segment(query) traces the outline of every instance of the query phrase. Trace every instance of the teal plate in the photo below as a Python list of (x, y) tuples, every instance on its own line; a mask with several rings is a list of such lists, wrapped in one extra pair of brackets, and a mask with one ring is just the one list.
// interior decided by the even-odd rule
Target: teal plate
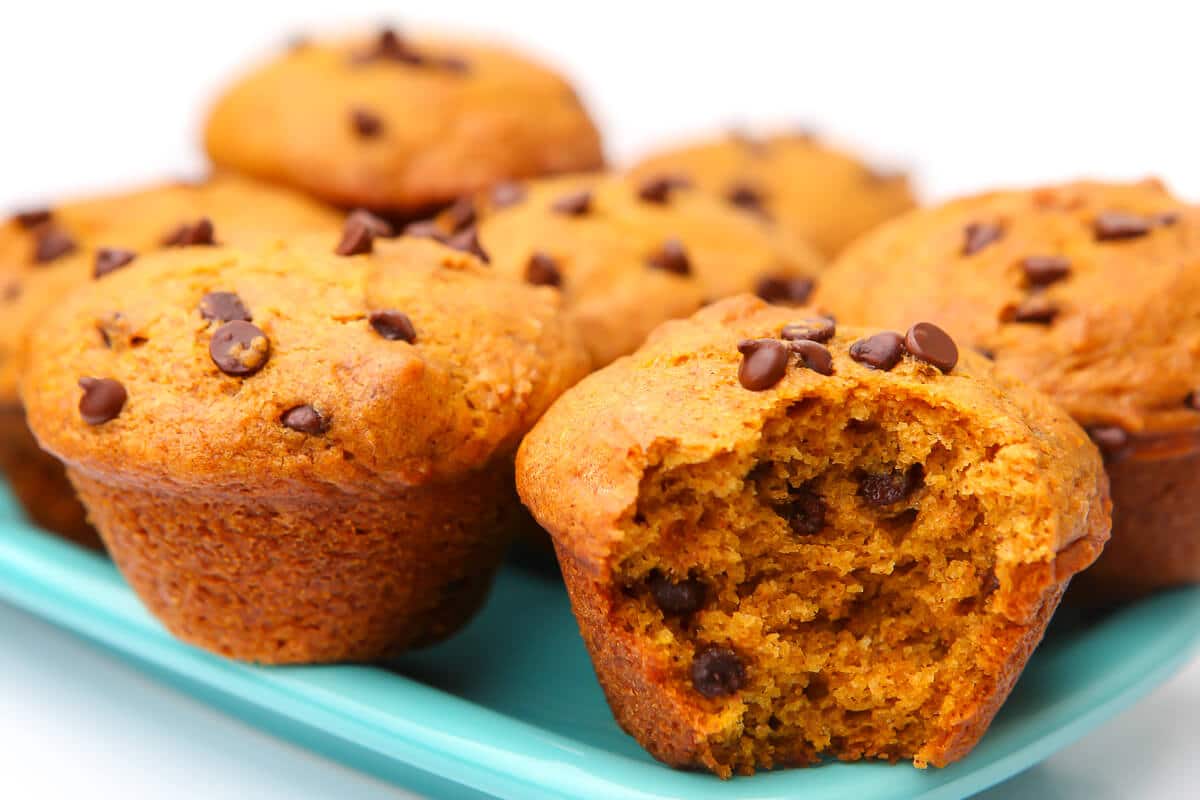
[(228, 662), (174, 641), (142, 608), (108, 560), (32, 529), (0, 497), (0, 597), (73, 630), (133, 660), (162, 679), (250, 723), (334, 759), (430, 797), (575, 798), (663, 798), (764, 800), (774, 798), (883, 800), (964, 798), (987, 788), (1051, 755), (1139, 698), (1183, 664), (1200, 639), (1200, 588), (1167, 593), (1099, 619), (1085, 620), (1060, 613), (995, 723), (971, 756), (945, 769), (918, 770), (906, 765), (832, 763), (809, 769), (771, 772), (724, 782), (707, 775), (674, 771), (657, 764), (615, 725), (597, 684), (560, 584), (545, 566), (511, 563), (504, 569), (485, 611), (454, 640), (402, 659), (391, 670), (358, 666), (262, 668)]

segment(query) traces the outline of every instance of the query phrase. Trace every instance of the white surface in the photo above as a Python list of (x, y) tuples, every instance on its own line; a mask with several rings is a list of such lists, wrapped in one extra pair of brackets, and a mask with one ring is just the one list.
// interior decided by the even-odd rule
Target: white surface
[[(971, 6), (949, 3), (837, 4), (626, 2), (591, 4), (480, 1), (406, 4), (404, 21), (500, 36), (540, 54), (574, 75), (608, 132), (611, 154), (621, 160), (670, 137), (752, 121), (804, 122), (861, 148), (878, 161), (912, 168), (930, 199), (986, 187), (1079, 176), (1127, 177), (1158, 173), (1186, 196), (1200, 196), (1199, 119), (1193, 108), (1195, 14), (1183, 3), (1011, 3)], [(397, 12), (395, 4), (294, 2), (275, 4), (242, 2), (181, 3), (13, 3), (0, 30), (0, 208), (200, 170), (203, 161), (194, 144), (203, 105), (232, 70), (295, 33), (332, 24), (370, 24)], [(319, 798), (398, 797), (397, 792), (231, 722), (42, 624), (0, 606), (0, 782), (5, 797)], [(1174, 800), (1198, 796), (1195, 752), (1200, 742), (1200, 665), (1195, 665), (1145, 703), (1050, 762), (986, 796), (988, 800), (1148, 798)]]

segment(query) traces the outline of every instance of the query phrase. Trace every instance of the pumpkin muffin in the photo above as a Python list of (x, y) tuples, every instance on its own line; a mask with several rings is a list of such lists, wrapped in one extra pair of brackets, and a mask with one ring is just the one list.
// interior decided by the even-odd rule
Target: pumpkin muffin
[(802, 240), (671, 178), (632, 179), (614, 175), (577, 175), (517, 184), (501, 184), (473, 201), (459, 202), (433, 222), (410, 225), (408, 232), (446, 240), (452, 237), (477, 242), (497, 273), (532, 284), (555, 286), (562, 294), (567, 312), (578, 327), (597, 368), (637, 348), (653, 328), (666, 319), (687, 316), (705, 304), (735, 294), (754, 291), (776, 303), (795, 304), (806, 301), (825, 260)]
[(123, 193), (65, 202), (54, 208), (29, 209), (0, 224), (0, 349), (0, 468), (29, 516), (37, 525), (89, 546), (100, 545), (63, 473), (61, 464), (41, 450), (27, 428), (17, 395), (18, 355), (27, 331), (39, 324), (43, 315), (69, 293), (95, 284), (110, 273), (134, 263), (144, 253), (169, 247), (212, 244), (214, 225), (219, 227), (222, 243), (311, 230), (337, 231), (342, 216), (300, 195), (244, 179), (222, 175), (203, 182), (165, 184)]
[(577, 95), (560, 76), (522, 56), (495, 46), (459, 40), (403, 35), (386, 28), (374, 36), (327, 41), (303, 41), (240, 78), (214, 105), (205, 130), (206, 149), (215, 164), (298, 188), (336, 204), (367, 207), (411, 216), (502, 180), (599, 168), (604, 163), (599, 135)]
[(701, 767), (722, 775), (836, 759), (911, 759), (917, 766), (944, 765), (965, 755), (980, 739), (1040, 639), (1069, 577), (1094, 560), (1108, 534), (1109, 504), (1102, 462), (1082, 430), (1046, 398), (996, 374), (984, 357), (964, 352), (939, 328), (920, 322), (902, 333), (835, 326), (832, 321), (738, 296), (661, 327), (639, 351), (590, 376), (564, 395), (526, 438), (517, 457), (518, 488), (527, 506), (552, 534), (580, 628), (617, 721), (658, 759), (676, 767)]
[(734, 132), (721, 139), (696, 142), (649, 156), (632, 169), (636, 176), (672, 175), (689, 180), (733, 205), (761, 214), (811, 242), (825, 255), (831, 258), (862, 233), (916, 205), (905, 174), (871, 168), (856, 157), (825, 144), (810, 132), (798, 131), (757, 138)]
[(376, 241), (355, 216), (342, 239), (298, 237), (247, 247), (189, 247), (144, 256), (136, 269), (118, 271), (49, 310), (30, 338), (22, 391), (31, 427), (45, 448), (60, 458), (115, 562), (149, 609), (179, 638), (224, 656), (270, 664), (375, 660), (443, 638), (458, 629), (481, 604), (520, 511), (512, 480), (516, 443), (554, 398), (586, 370), (586, 355), (559, 311), (555, 292), (500, 279), (470, 255), (427, 240)]
[(1089, 431), (1106, 458), (1115, 506), (1112, 541), (1099, 562), (1072, 586), (1074, 600), (1105, 604), (1132, 598), (1160, 588), (1200, 581), (1200, 313), (1200, 210), (1187, 207), (1156, 180), (1124, 184), (1084, 182), (1019, 191), (1003, 191), (965, 198), (915, 212), (879, 229), (846, 252), (824, 281), (819, 300), (843, 322), (896, 325), (913, 318), (929, 319), (995, 358), (997, 369), (1022, 379), (1051, 396)]

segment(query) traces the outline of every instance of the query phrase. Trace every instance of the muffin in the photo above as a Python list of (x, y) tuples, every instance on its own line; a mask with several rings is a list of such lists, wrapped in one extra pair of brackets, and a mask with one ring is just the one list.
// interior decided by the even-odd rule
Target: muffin
[(720, 139), (698, 142), (651, 155), (632, 168), (636, 176), (671, 175), (691, 181), (733, 205), (755, 212), (806, 239), (831, 258), (862, 233), (915, 206), (913, 194), (904, 173), (870, 167), (856, 157), (825, 144), (810, 132), (796, 131), (755, 138), (737, 132)]
[(884, 226), (847, 251), (824, 280), (819, 300), (842, 321), (893, 326), (915, 318), (931, 320), (995, 359), (997, 368), (1049, 394), (1089, 431), (1106, 458), (1115, 506), (1112, 542), (1096, 565), (1073, 584), (1071, 598), (1091, 604), (1111, 604), (1162, 588), (1200, 580), (1200, 404), (1196, 401), (1200, 376), (1200, 211), (1186, 207), (1157, 180), (1123, 184), (1084, 182), (1026, 190), (989, 193), (918, 211)]
[(561, 77), (522, 56), (495, 46), (459, 40), (406, 36), (386, 28), (374, 36), (331, 41), (302, 41), (241, 78), (218, 99), (207, 121), (204, 144), (216, 165), (296, 187), (338, 205), (371, 207), (405, 216), (444, 204), (498, 181), (597, 168), (604, 162), (599, 135), (577, 95)]
[(1095, 558), (1108, 534), (1109, 504), (1102, 462), (1082, 430), (1046, 398), (996, 374), (985, 358), (958, 348), (940, 328), (922, 322), (901, 333), (835, 326), (831, 320), (738, 296), (661, 327), (639, 351), (590, 376), (564, 395), (525, 439), (517, 458), (518, 488), (525, 503), (552, 536), (585, 642), (618, 723), (655, 757), (675, 767), (705, 768), (725, 777), (762, 768), (813, 764), (824, 758), (901, 760), (942, 766), (963, 756), (978, 742), (1040, 639), (1068, 579)]
[(25, 336), (65, 295), (103, 279), (106, 274), (131, 264), (140, 254), (172, 246), (201, 245), (213, 239), (214, 223), (222, 242), (236, 242), (263, 235), (263, 230), (281, 234), (312, 230), (336, 231), (343, 221), (338, 214), (302, 196), (244, 179), (222, 175), (203, 182), (163, 184), (124, 193), (65, 202), (55, 208), (29, 209), (0, 224), (0, 340), (0, 468), (30, 518), (40, 526), (88, 546), (100, 545), (57, 460), (43, 453), (28, 430), (17, 395), (18, 355)]
[(572, 330), (560, 316), (555, 292), (497, 278), (471, 255), (422, 240), (379, 242), (361, 234), (355, 218), (334, 253), (336, 238), (299, 236), (247, 247), (192, 247), (153, 254), (49, 308), (30, 340), (22, 389), (30, 426), (43, 446), (61, 460), (112, 557), (146, 606), (180, 639), (227, 657), (268, 664), (377, 660), (445, 637), (460, 628), (481, 603), (521, 509), (513, 485), (513, 455), (518, 441), (553, 399), (586, 371), (586, 357)]
[(768, 225), (759, 218), (670, 179), (636, 180), (616, 175), (579, 175), (535, 181), (525, 185), (501, 184), (473, 202), (462, 201), (440, 216), (436, 223), (416, 223), (408, 231), (445, 240), (452, 235), (477, 242), (497, 273), (532, 284), (555, 286), (563, 295), (566, 311), (580, 330), (596, 368), (636, 349), (655, 326), (666, 319), (687, 316), (705, 304), (737, 293), (755, 291), (776, 303), (801, 304), (811, 293), (814, 280), (825, 261), (801, 239)]

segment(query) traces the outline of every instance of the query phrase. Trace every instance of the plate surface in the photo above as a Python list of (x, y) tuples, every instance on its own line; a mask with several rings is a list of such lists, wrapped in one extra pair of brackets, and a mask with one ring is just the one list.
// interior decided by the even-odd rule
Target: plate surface
[(722, 781), (706, 775), (673, 771), (654, 762), (612, 720), (579, 637), (563, 589), (550, 568), (518, 563), (505, 566), (485, 611), (460, 635), (441, 645), (403, 658), (390, 670), (358, 666), (259, 668), (228, 662), (174, 641), (142, 608), (108, 560), (41, 533), (21, 520), (7, 499), (0, 499), (0, 597), (79, 633), (137, 662), (160, 678), (255, 725), (342, 762), (431, 797), (576, 798), (664, 798), (764, 800), (774, 798), (883, 800), (963, 798), (985, 789), (1051, 755), (1139, 698), (1182, 665), (1200, 640), (1200, 587), (1167, 593), (1099, 619), (1086, 620), (1060, 613), (992, 728), (969, 758), (942, 770), (873, 763), (833, 764)]

